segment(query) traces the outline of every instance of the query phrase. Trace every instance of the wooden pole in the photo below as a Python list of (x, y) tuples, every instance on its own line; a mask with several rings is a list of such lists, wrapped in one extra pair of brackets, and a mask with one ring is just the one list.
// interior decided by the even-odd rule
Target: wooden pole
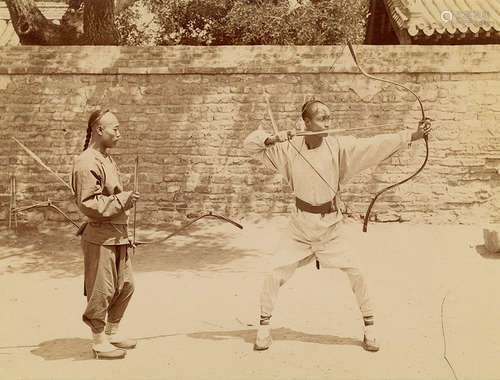
[(9, 230), (11, 229), (12, 221), (13, 200), (13, 176), (11, 176), (10, 179), (10, 186), (9, 191), (10, 189), (9, 206), (9, 213), (8, 226)]
[[(13, 202), (13, 207), (15, 208), (17, 207), (16, 194), (17, 196), (16, 179), (14, 175), (12, 177), (13, 184), (12, 189), (13, 187), (13, 196), (12, 194)], [(14, 214), (14, 220), (15, 228), (17, 231), (18, 223), (17, 212), (15, 213)]]
[(16, 230), (18, 226), (17, 219), (17, 213), (16, 209), (17, 205), (16, 200), (16, 180), (14, 175), (10, 175), (10, 184), (9, 205), (9, 229), (13, 228), (12, 227), (12, 219), (14, 219), (14, 227)]
[[(137, 202), (134, 202), (133, 224), (133, 254), (135, 257), (135, 253), (136, 233), (136, 220)], [(138, 183), (137, 172), (138, 168), (139, 158), (138, 153), (136, 156), (134, 168), (134, 192), (138, 192)]]

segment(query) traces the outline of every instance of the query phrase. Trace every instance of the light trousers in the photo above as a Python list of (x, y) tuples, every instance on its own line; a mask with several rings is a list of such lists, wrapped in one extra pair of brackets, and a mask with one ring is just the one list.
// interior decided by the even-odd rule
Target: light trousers
[[(271, 273), (267, 275), (264, 281), (260, 297), (261, 309), (261, 316), (271, 317), (278, 296), (279, 288), (285, 284), (293, 275), (297, 268), (303, 267), (316, 259), (315, 253), (308, 256), (292, 264), (275, 268)], [(360, 268), (348, 267), (346, 268), (338, 268), (347, 274), (352, 289), (363, 317), (369, 316), (373, 316), (374, 311), (368, 294), (367, 285)]]

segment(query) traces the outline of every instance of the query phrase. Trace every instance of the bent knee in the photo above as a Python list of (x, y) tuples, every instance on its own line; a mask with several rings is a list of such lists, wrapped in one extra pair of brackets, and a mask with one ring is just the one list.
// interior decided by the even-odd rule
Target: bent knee
[(363, 279), (364, 277), (362, 270), (360, 268), (356, 268), (352, 267), (354, 268), (342, 268), (343, 271), (347, 274), (349, 278), (356, 279)]
[(270, 272), (267, 273), (264, 278), (264, 282), (265, 286), (272, 286), (276, 284), (276, 285), (281, 286), (286, 282), (286, 278), (285, 280), (284, 275), (280, 270), (276, 269), (275, 269)]
[(362, 270), (360, 268), (356, 267), (345, 267), (347, 268), (342, 268), (343, 271), (347, 273), (357, 274), (361, 274), (362, 272)]
[(125, 282), (123, 286), (122, 293), (126, 294), (130, 296), (134, 293), (135, 289), (135, 285), (134, 282)]

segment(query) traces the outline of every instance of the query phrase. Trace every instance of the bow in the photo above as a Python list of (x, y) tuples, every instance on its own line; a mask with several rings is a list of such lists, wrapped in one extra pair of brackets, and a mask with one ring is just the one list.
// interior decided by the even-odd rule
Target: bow
[[(422, 171), (426, 164), (428, 160), (429, 153), (428, 138), (427, 134), (424, 134), (424, 138), (426, 149), (426, 153), (425, 158), (422, 164), (416, 172), (411, 175), (407, 178), (385, 188), (376, 193), (372, 199), (368, 208), (365, 215), (363, 223), (363, 232), (366, 232), (370, 214), (375, 202), (379, 196), (385, 192), (402, 184), (412, 179)], [(426, 117), (423, 105), (420, 99), (416, 93), (406, 86), (397, 82), (377, 77), (367, 73), (360, 65), (354, 50), (350, 42), (348, 42), (348, 46), (352, 57), (356, 65), (362, 74), (368, 78), (392, 84), (398, 86), (407, 90), (415, 97), (418, 102), (421, 109), (421, 113), (422, 117), (420, 123), (424, 123), (430, 119)]]
[(137, 245), (142, 245), (146, 244), (159, 243), (167, 240), (176, 235), (197, 221), (203, 218), (208, 217), (212, 217), (232, 224), (238, 228), (243, 229), (242, 225), (226, 217), (219, 215), (215, 214), (211, 211), (198, 217), (187, 223), (176, 230), (167, 236), (158, 240), (148, 241), (138, 241), (134, 243)]
[[(165, 241), (176, 235), (197, 221), (205, 217), (212, 217), (232, 224), (240, 229), (244, 229), (242, 225), (224, 216), (219, 215), (214, 213), (211, 211), (196, 218), (182, 226), (164, 238), (158, 240), (150, 241), (136, 241), (135, 236), (133, 241), (135, 246), (143, 245), (147, 244), (158, 243)], [(42, 207), (46, 207), (51, 208), (55, 210), (65, 217), (65, 219), (72, 223), (80, 231), (81, 226), (73, 220), (58, 207), (50, 201), (38, 203), (29, 206), (19, 207), (14, 209), (10, 212), (15, 213), (20, 212), (35, 208)]]
[[(134, 203), (133, 230), (133, 242), (132, 247), (139, 245), (155, 243), (164, 241), (174, 236), (195, 222), (205, 217), (212, 217), (232, 224), (240, 229), (244, 229), (242, 225), (224, 216), (215, 214), (211, 211), (196, 218), (173, 232), (166, 237), (155, 241), (146, 241), (140, 242), (136, 241), (136, 206)], [(54, 209), (62, 215), (78, 229), (79, 232), (82, 227), (84, 227), (79, 225), (49, 200), (48, 201), (35, 204), (29, 206), (19, 207), (11, 210), (11, 213), (15, 213), (39, 207), (46, 207)], [(37, 155), (15, 138), (12, 137), (33, 159), (50, 172), (69, 188), (74, 196), (74, 192), (71, 186), (58, 176), (56, 172), (46, 165)], [(138, 192), (138, 184), (137, 171), (139, 158), (137, 154), (135, 161), (134, 172), (134, 191)]]
[(77, 229), (80, 229), (80, 226), (73, 220), (68, 216), (59, 208), (55, 205), (49, 200), (48, 201), (34, 204), (29, 206), (19, 207), (11, 210), (11, 213), (15, 213), (24, 211), (35, 208), (42, 207), (46, 207), (51, 208), (55, 210), (65, 217), (65, 219), (72, 223)]
[[(133, 224), (133, 239), (132, 241), (133, 253), (135, 256), (135, 247), (141, 245), (164, 242), (165, 241), (176, 235), (194, 223), (201, 219), (205, 217), (213, 217), (220, 220), (225, 221), (232, 224), (241, 229), (243, 229), (242, 225), (226, 217), (212, 213), (211, 211), (196, 218), (182, 226), (164, 238), (158, 240), (150, 241), (136, 241), (136, 220), (137, 202), (134, 203)], [(137, 154), (136, 156), (134, 168), (134, 192), (139, 192), (138, 179), (138, 172), (137, 172), (139, 160), (139, 156)]]

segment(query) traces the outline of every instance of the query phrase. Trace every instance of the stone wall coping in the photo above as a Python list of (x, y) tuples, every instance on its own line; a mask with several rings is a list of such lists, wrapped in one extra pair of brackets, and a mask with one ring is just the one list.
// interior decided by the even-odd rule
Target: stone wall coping
[[(195, 74), (220, 75), (229, 74), (284, 74), (359, 73), (346, 46), (334, 46), (217, 46), (213, 47), (185, 46), (132, 47), (120, 46), (8, 46), (0, 47), (0, 74), (126, 74), (141, 75), (160, 74), (164, 75)], [(370, 73), (477, 73), (500, 72), (500, 45), (428, 46), (409, 46), (391, 45), (385, 46), (359, 45), (354, 47), (363, 68)]]

